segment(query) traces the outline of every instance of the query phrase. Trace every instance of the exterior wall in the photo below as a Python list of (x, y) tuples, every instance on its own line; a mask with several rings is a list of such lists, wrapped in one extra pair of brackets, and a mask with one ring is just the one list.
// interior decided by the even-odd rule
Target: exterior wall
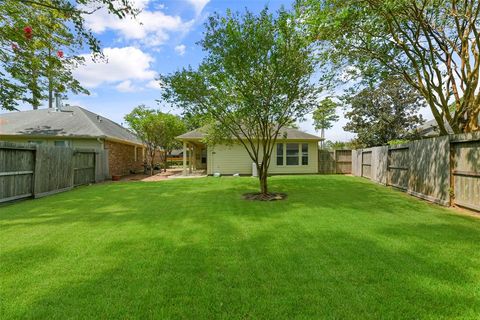
[(75, 139), (63, 137), (43, 138), (20, 137), (4, 136), (0, 136), (0, 141), (5, 141), (17, 143), (39, 142), (43, 145), (48, 146), (54, 146), (56, 141), (67, 141), (67, 146), (77, 148), (84, 148), (103, 149), (103, 142), (99, 142), (96, 138), (88, 139)]
[(110, 175), (127, 175), (133, 172), (139, 172), (143, 171), (143, 163), (142, 148), (137, 146), (125, 144), (109, 141), (104, 141), (105, 147), (108, 151), (108, 163)]
[[(236, 144), (231, 146), (221, 145), (217, 145), (214, 147), (208, 147), (207, 164), (207, 173), (210, 174), (217, 172), (228, 175), (238, 173), (244, 175), (252, 175), (252, 160), (243, 146), (243, 145)], [(318, 143), (315, 141), (305, 141), (283, 140), (277, 143), (308, 143), (308, 165), (276, 165), (276, 146), (274, 149), (269, 170), (269, 174), (309, 174), (318, 172)]]

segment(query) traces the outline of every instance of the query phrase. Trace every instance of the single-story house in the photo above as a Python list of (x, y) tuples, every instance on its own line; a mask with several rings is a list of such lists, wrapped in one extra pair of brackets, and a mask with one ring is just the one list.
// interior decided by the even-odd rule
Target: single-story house
[[(211, 175), (215, 173), (219, 173), (225, 175), (240, 174), (245, 175), (252, 175), (253, 171), (252, 166), (252, 160), (242, 144), (238, 143), (231, 145), (226, 145), (218, 144), (213, 146), (209, 145), (204, 142), (205, 134), (201, 128), (176, 137), (183, 142), (183, 166), (185, 174), (194, 170), (206, 170), (207, 174)], [(269, 174), (301, 174), (318, 173), (318, 143), (323, 139), (315, 135), (309, 134), (294, 128), (284, 128), (280, 133), (275, 147), (273, 151), (269, 169)]]
[(77, 106), (67, 106), (60, 109), (41, 109), (0, 114), (0, 141), (23, 143), (45, 144), (53, 146), (108, 150), (108, 163), (109, 175), (126, 175), (132, 172), (143, 171), (144, 154), (144, 146), (135, 134), (118, 124), (104, 117)]

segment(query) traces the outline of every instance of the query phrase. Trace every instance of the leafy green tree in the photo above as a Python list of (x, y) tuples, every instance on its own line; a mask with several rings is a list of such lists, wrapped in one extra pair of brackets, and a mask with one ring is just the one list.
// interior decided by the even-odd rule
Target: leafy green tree
[[(321, 101), (317, 109), (313, 112), (313, 116), (314, 126), (316, 130), (321, 130), (321, 138), (324, 139), (325, 137), (325, 129), (329, 129), (333, 126), (333, 122), (339, 121), (339, 117), (336, 114), (337, 103), (335, 103), (330, 97)], [(323, 148), (324, 142), (322, 139), (321, 144)]]
[(310, 80), (315, 70), (316, 61), (312, 47), (305, 37), (303, 25), (283, 9), (274, 14), (265, 9), (257, 15), (250, 12), (238, 13), (227, 12), (224, 17), (214, 13), (208, 20), (204, 37), (200, 43), (206, 55), (196, 71), (190, 67), (162, 77), (163, 98), (192, 114), (206, 117), (214, 121), (209, 132), (226, 141), (241, 144), (257, 167), (260, 186), (260, 199), (269, 198), (267, 180), (269, 167), (273, 150), (284, 127), (291, 123), (292, 119), (299, 119), (312, 110), (316, 103), (318, 90)]
[(160, 118), (159, 124), (161, 127), (161, 132), (160, 139), (159, 143), (160, 147), (163, 151), (163, 160), (165, 171), (167, 167), (167, 157), (173, 150), (181, 147), (181, 142), (175, 138), (187, 131), (185, 123), (181, 117), (172, 114), (166, 113), (156, 112)]
[[(11, 24), (5, 23), (4, 28), (12, 34), (19, 30), (23, 33), (16, 42), (12, 44), (12, 53), (4, 62), (5, 69), (19, 89), (14, 99), (31, 104), (33, 109), (37, 109), (43, 99), (47, 99), (49, 107), (53, 107), (53, 100), (54, 92), (61, 94), (68, 92), (89, 94), (72, 75), (73, 68), (84, 61), (82, 57), (71, 55), (72, 51), (81, 49), (81, 40), (74, 36), (66, 25), (66, 20), (56, 14), (50, 12), (46, 14), (38, 13), (34, 7), (19, 14), (20, 19), (12, 20)], [(70, 55), (66, 55), (63, 48), (68, 48)], [(27, 28), (23, 26), (29, 24)]]
[(129, 114), (127, 114), (124, 118), (128, 125), (142, 141), (146, 148), (147, 157), (150, 167), (150, 175), (153, 175), (155, 164), (155, 154), (160, 150), (161, 142), (162, 128), (158, 114), (155, 110), (149, 109), (145, 105), (140, 105), (132, 110)]
[(107, 8), (108, 12), (120, 18), (137, 15), (137, 11), (133, 8), (130, 0), (32, 0), (2, 0), (0, 4), (0, 71), (0, 109), (14, 110), (20, 101), (31, 104), (35, 110), (43, 99), (49, 99), (49, 106), (52, 106), (53, 92), (64, 93), (68, 91), (76, 93), (88, 93), (73, 77), (72, 71), (82, 60), (77, 54), (86, 44), (91, 50), (95, 58), (102, 58), (99, 42), (85, 25), (85, 16), (103, 8)]
[(124, 117), (129, 126), (143, 142), (147, 150), (148, 161), (150, 162), (150, 173), (152, 176), (155, 165), (155, 155), (158, 151), (161, 155), (166, 170), (166, 163), (167, 155), (175, 148), (179, 147), (179, 143), (175, 138), (186, 131), (185, 125), (181, 118), (175, 115), (161, 112), (157, 110), (150, 109), (141, 104)]
[(414, 128), (423, 122), (422, 116), (418, 114), (418, 109), (426, 104), (417, 91), (406, 84), (399, 78), (394, 78), (382, 82), (378, 87), (365, 89), (353, 96), (348, 96), (344, 98), (344, 103), (349, 107), (349, 111), (345, 113), (345, 117), (349, 120), (343, 129), (357, 134), (356, 142), (367, 147), (382, 145), (386, 145), (389, 141), (414, 138)]
[[(310, 26), (312, 39), (321, 47), (325, 64), (325, 83), (336, 84), (340, 81), (361, 76), (364, 81), (379, 82), (387, 76), (402, 76), (405, 81), (419, 92), (427, 102), (434, 116), (442, 134), (447, 134), (444, 119), (456, 133), (479, 130), (480, 96), (479, 67), (480, 69), (479, 5), (478, 1), (439, 0), (298, 0), (297, 8), (302, 20)], [(456, 104), (453, 113), (449, 108), (452, 101)]]

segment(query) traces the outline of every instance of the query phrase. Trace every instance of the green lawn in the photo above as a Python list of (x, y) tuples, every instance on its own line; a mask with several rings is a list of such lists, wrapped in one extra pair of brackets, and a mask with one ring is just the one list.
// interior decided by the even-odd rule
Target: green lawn
[(241, 200), (242, 193), (256, 190), (257, 182), (254, 178), (211, 178), (155, 182), (112, 183), (87, 187), (45, 198), (0, 206), (0, 318), (64, 319), (68, 318), (173, 319), (286, 319), (351, 318), (412, 319), (480, 319), (480, 219), (464, 216), (359, 178), (336, 176), (287, 176), (270, 178), (271, 191), (288, 192), (288, 199), (280, 202), (259, 202)]

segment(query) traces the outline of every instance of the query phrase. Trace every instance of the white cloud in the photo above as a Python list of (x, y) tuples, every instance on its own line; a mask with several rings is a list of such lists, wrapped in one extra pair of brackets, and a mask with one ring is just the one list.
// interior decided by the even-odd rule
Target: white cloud
[(126, 80), (119, 83), (119, 84), (115, 86), (116, 89), (121, 92), (134, 92), (139, 90), (138, 88), (132, 85), (132, 81), (130, 80)]
[(161, 86), (158, 80), (153, 80), (149, 81), (146, 85), (146, 87), (157, 90), (161, 90), (162, 87)]
[(199, 15), (210, 0), (186, 0), (193, 5), (196, 15)]
[(85, 55), (86, 60), (86, 64), (78, 68), (74, 73), (75, 77), (87, 88), (94, 88), (106, 83), (114, 83), (123, 82), (127, 80), (134, 80), (149, 81), (155, 79), (156, 73), (151, 68), (151, 64), (154, 60), (150, 55), (145, 53), (139, 49), (134, 47), (124, 47), (122, 48), (105, 48), (103, 51), (107, 59), (107, 62), (96, 63), (90, 60), (88, 55)]
[(92, 14), (85, 17), (88, 26), (94, 32), (99, 34), (109, 30), (117, 32), (126, 40), (137, 40), (149, 46), (160, 46), (170, 39), (170, 33), (174, 32), (183, 33), (188, 32), (194, 24), (194, 20), (188, 21), (183, 21), (181, 17), (177, 15), (167, 15), (162, 11), (163, 7), (155, 6), (151, 10), (149, 7), (150, 0), (133, 0), (133, 6), (141, 10), (136, 19), (127, 18), (125, 19), (119, 19), (113, 15), (109, 14), (105, 9), (99, 10)]
[(183, 44), (175, 46), (174, 51), (175, 49), (175, 52), (181, 56), (183, 56), (184, 55), (186, 50), (186, 46)]

